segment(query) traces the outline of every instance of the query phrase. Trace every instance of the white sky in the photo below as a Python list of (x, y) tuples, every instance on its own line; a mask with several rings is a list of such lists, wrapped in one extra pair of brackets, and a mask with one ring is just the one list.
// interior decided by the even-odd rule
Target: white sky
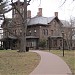
[[(43, 8), (42, 13), (43, 11), (43, 16), (47, 17), (51, 17), (54, 16), (54, 12), (58, 12), (59, 17), (58, 15), (59, 19), (60, 19), (64, 20), (62, 19), (66, 20), (70, 18), (70, 16), (71, 16), (75, 17), (75, 9), (74, 11), (75, 7), (75, 2), (72, 2), (72, 0), (67, 0), (65, 4), (62, 6), (61, 6), (64, 1), (65, 0), (41, 0), (41, 2), (40, 4), (40, 0), (32, 0), (29, 6), (28, 5), (28, 10), (31, 10), (32, 16), (32, 17), (36, 16), (36, 15), (38, 11), (39, 6), (40, 7)], [(11, 17), (11, 13), (10, 13), (5, 16), (10, 17)], [(24, 0), (20, 0), (22, 1)], [(15, 1), (16, 1), (17, 0), (15, 0)]]

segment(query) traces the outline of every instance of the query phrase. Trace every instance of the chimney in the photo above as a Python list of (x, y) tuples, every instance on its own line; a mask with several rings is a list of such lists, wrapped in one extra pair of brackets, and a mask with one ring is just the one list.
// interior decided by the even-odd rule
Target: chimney
[(55, 14), (55, 17), (58, 17), (58, 12), (53, 13)]
[(20, 0), (18, 0), (17, 3), (20, 4)]
[(31, 11), (29, 9), (27, 12), (27, 18), (31, 18)]
[(42, 8), (38, 8), (38, 13), (37, 14), (38, 16), (42, 16)]

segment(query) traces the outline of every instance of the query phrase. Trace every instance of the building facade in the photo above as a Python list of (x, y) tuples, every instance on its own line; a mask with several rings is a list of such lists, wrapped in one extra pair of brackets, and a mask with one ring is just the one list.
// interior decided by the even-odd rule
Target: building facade
[[(32, 11), (28, 10), (27, 15), (27, 29), (26, 33), (27, 31), (26, 36), (26, 46), (28, 46), (30, 48), (35, 49), (39, 49), (39, 43), (41, 40), (45, 40), (46, 42), (46, 47), (44, 48), (49, 48), (50, 46), (50, 49), (62, 49), (63, 47), (63, 43), (62, 28), (63, 24), (62, 23), (58, 18), (58, 12), (55, 12), (53, 17), (43, 17), (42, 14), (42, 8), (39, 8), (38, 11), (37, 15), (35, 17), (31, 17), (31, 12)], [(18, 36), (20, 37), (22, 33), (21, 30), (22, 32), (22, 19), (18, 12), (14, 9), (12, 11), (12, 19), (7, 19), (8, 21), (2, 25), (3, 30), (4, 34), (3, 32), (3, 38), (2, 40), (4, 44), (3, 45), (4, 48), (7, 49), (19, 49), (19, 45), (20, 41), (19, 41), (17, 36)], [(20, 12), (22, 16), (24, 15), (23, 10), (24, 12), (24, 3), (22, 2), (18, 2), (20, 1), (14, 3), (16, 7)], [(5, 28), (8, 27), (10, 31), (9, 31)], [(12, 31), (14, 34), (13, 36), (11, 33)], [(11, 23), (10, 25), (8, 24)]]

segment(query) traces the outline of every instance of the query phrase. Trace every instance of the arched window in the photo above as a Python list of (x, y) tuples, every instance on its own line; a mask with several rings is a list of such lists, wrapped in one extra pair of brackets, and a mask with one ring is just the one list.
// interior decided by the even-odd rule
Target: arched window
[(45, 30), (46, 35), (48, 35), (48, 29)]
[(44, 35), (48, 35), (48, 29), (43, 29), (43, 33)]
[(43, 29), (43, 33), (45, 36), (45, 29)]

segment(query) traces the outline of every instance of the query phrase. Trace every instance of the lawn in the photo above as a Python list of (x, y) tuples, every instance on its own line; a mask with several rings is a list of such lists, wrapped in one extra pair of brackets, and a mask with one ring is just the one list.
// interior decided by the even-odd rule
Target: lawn
[(36, 53), (30, 52), (20, 53), (14, 50), (0, 50), (0, 75), (29, 75), (34, 69), (38, 64), (40, 60), (40, 56)]
[[(30, 52), (20, 53), (19, 53), (15, 50), (0, 50), (0, 75), (29, 75), (35, 68), (39, 63), (41, 58), (40, 57), (37, 53)], [(74, 75), (75, 75), (74, 72), (75, 74), (75, 51), (73, 50), (65, 50), (65, 54), (63, 58), (63, 51), (61, 50), (52, 50), (49, 52), (56, 54), (62, 58), (69, 66), (73, 74)]]
[(63, 56), (63, 51), (61, 50), (51, 50), (50, 52), (55, 54), (59, 56), (67, 63), (71, 70), (73, 74), (74, 75), (75, 75), (75, 50), (65, 50), (64, 54), (65, 53), (64, 58)]

